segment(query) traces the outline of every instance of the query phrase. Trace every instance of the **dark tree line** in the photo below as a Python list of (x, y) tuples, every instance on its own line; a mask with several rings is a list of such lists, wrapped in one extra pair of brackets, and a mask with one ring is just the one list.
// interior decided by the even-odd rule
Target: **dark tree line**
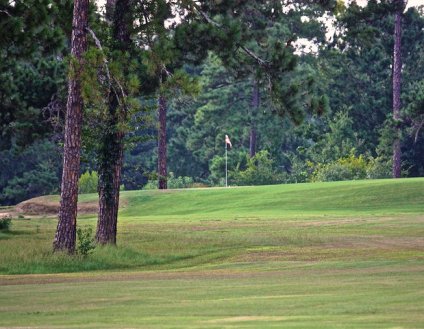
[[(96, 170), (99, 175), (99, 212), (96, 239), (99, 244), (116, 244), (120, 188), (141, 188), (147, 180), (156, 178), (158, 188), (172, 187), (178, 176), (189, 176), (191, 181), (209, 185), (220, 184), (224, 162), (222, 153), (225, 133), (230, 135), (234, 148), (229, 152), (230, 182), (234, 184), (256, 184), (321, 180), (350, 179), (424, 174), (422, 141), (424, 80), (422, 67), (424, 14), (416, 9), (406, 9), (403, 0), (369, 1), (365, 8), (353, 4), (346, 8), (334, 1), (236, 1), (212, 2), (149, 0), (108, 0), (104, 17), (84, 0), (66, 1), (59, 4), (46, 0), (33, 3), (31, 10), (16, 0), (16, 6), (0, 2), (0, 25), (11, 33), (1, 36), (1, 121), (0, 161), (5, 167), (0, 176), (0, 199), (12, 203), (34, 195), (55, 192), (61, 180), (61, 205), (54, 249), (74, 252), (77, 213), (78, 179), (83, 170)], [(57, 169), (60, 156), (41, 156), (28, 166), (12, 166), (12, 159), (26, 159), (33, 149), (52, 154), (50, 150), (64, 144), (62, 179)], [(324, 14), (336, 18), (336, 35), (329, 41), (326, 37), (326, 26), (320, 19)], [(315, 52), (301, 52), (298, 43), (302, 40), (315, 47)], [(40, 26), (46, 28), (36, 47), (29, 42), (40, 30)], [(66, 62), (69, 80), (66, 88)], [(21, 36), (22, 25), (27, 32)], [(31, 193), (24, 190), (32, 185)], [(64, 139), (60, 136), (64, 125)]]

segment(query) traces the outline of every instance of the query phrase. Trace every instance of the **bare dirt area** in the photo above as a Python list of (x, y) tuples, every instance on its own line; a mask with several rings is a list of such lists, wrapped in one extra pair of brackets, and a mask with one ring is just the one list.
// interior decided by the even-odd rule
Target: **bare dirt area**
[[(15, 206), (15, 212), (20, 214), (37, 215), (57, 215), (59, 211), (60, 204), (58, 200), (56, 200), (50, 196), (42, 196), (25, 201)], [(78, 204), (78, 213), (83, 214), (98, 213), (98, 204), (96, 200), (91, 202), (84, 202)]]

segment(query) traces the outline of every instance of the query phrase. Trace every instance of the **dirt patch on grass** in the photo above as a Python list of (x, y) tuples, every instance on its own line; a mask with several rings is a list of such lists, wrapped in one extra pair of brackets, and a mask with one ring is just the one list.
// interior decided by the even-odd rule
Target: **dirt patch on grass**
[[(14, 213), (40, 216), (45, 215), (49, 216), (58, 215), (60, 204), (58, 196), (41, 196), (22, 202), (15, 206)], [(98, 213), (98, 201), (96, 200), (86, 202), (78, 202), (78, 214), (93, 214)], [(121, 199), (120, 202), (120, 208), (126, 207), (128, 203), (127, 200)]]
[(12, 213), (10, 212), (0, 212), (0, 219), (3, 218), (9, 217), (13, 217)]
[[(25, 201), (19, 204), (14, 208), (17, 213), (32, 215), (57, 215), (59, 211), (60, 202), (54, 198), (50, 196), (42, 196)], [(83, 202), (78, 204), (78, 214), (89, 214), (98, 212), (98, 201), (93, 201), (91, 202)]]

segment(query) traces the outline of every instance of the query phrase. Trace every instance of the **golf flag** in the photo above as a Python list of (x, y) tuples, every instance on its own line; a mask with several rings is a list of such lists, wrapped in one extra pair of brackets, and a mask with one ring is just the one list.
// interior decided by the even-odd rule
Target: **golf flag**
[(225, 141), (226, 145), (227, 145), (231, 146), (229, 147), (232, 148), (232, 145), (230, 140), (228, 136), (229, 135), (225, 135)]

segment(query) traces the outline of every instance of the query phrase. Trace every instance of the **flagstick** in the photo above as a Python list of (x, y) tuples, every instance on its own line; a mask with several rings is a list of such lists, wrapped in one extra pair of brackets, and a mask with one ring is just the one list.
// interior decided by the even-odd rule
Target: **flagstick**
[(228, 179), (227, 174), (227, 143), (225, 143), (225, 186), (228, 187), (227, 182), (227, 177)]

